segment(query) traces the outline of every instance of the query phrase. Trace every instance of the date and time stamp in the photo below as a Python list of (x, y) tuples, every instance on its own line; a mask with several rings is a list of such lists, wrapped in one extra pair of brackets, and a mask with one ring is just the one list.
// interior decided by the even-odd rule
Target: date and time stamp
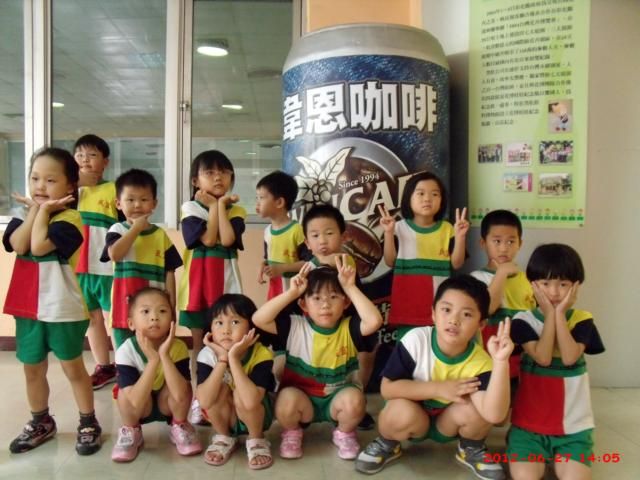
[(525, 457), (516, 454), (496, 453), (485, 453), (485, 461), (490, 461), (494, 463), (510, 463), (519, 462), (542, 463), (565, 463), (571, 460), (577, 461), (581, 463), (598, 463), (613, 464), (622, 462), (623, 454), (618, 452), (609, 452), (596, 455), (592, 454), (588, 455), (584, 454), (575, 455), (569, 454), (555, 454), (553, 457), (549, 458), (541, 454), (530, 454)]

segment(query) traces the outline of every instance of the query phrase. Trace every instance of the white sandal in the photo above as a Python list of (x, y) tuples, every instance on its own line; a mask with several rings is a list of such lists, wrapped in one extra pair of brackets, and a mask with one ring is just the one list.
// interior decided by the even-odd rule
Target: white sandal
[[(246, 447), (248, 459), (248, 465), (251, 470), (258, 470), (268, 468), (273, 464), (273, 459), (270, 448), (270, 442), (263, 438), (247, 438), (246, 443)], [(268, 457), (269, 460), (265, 463), (261, 464), (253, 464), (252, 461), (256, 458), (261, 456), (264, 457)]]
[[(229, 459), (234, 450), (237, 448), (238, 438), (217, 434), (211, 437), (211, 443), (207, 448), (204, 455), (204, 460), (208, 465), (220, 466), (225, 464)], [(221, 456), (216, 460), (212, 460), (208, 455), (210, 453), (215, 453)]]

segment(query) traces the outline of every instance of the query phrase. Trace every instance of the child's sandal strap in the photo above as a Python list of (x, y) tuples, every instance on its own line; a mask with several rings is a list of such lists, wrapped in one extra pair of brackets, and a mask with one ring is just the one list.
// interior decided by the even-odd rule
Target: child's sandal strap
[[(246, 447), (248, 459), (248, 464), (249, 468), (256, 470), (268, 468), (273, 464), (273, 460), (270, 448), (270, 442), (263, 438), (257, 438), (249, 439), (246, 440)], [(262, 464), (253, 464), (254, 459), (261, 456), (269, 458), (267, 462)]]
[[(216, 434), (211, 439), (211, 443), (205, 451), (204, 460), (207, 464), (218, 466), (224, 465), (229, 459), (231, 454), (237, 446), (238, 438)], [(217, 453), (220, 457), (219, 459), (215, 460), (210, 459), (208, 453)]]

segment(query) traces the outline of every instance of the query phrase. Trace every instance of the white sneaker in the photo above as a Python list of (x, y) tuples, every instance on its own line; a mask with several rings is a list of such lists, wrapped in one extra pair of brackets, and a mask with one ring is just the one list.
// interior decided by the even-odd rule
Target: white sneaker
[(194, 398), (191, 405), (190, 412), (190, 420), (191, 424), (196, 425), (200, 425), (203, 420), (202, 410), (198, 401), (196, 398)]

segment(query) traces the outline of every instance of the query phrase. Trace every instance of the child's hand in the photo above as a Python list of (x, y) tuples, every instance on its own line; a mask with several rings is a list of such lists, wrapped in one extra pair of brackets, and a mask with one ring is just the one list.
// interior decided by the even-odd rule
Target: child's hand
[(466, 218), (467, 209), (468, 208), (464, 207), (461, 213), (457, 207), (455, 212), (456, 216), (454, 227), (454, 234), (456, 238), (464, 238), (469, 230), (470, 225)]
[(228, 361), (228, 351), (221, 346), (214, 342), (212, 333), (208, 332), (203, 338), (203, 343), (208, 347), (213, 350), (216, 356), (217, 360), (222, 361)]
[(515, 275), (519, 272), (519, 266), (514, 262), (510, 262), (498, 263), (495, 259), (491, 259), (490, 264), (495, 270), (497, 275), (499, 273), (507, 277)]
[(174, 339), (175, 339), (175, 335), (176, 325), (175, 321), (172, 321), (170, 327), (169, 333), (167, 337), (159, 347), (158, 352), (161, 358), (165, 358), (169, 357), (169, 353)]
[(225, 195), (222, 197), (218, 199), (219, 204), (221, 204), (226, 208), (227, 205), (235, 203), (239, 201), (239, 197), (236, 193), (231, 195)]
[(395, 221), (394, 217), (390, 215), (384, 205), (379, 205), (380, 219), (379, 221), (385, 233), (393, 233), (395, 228)]
[(495, 361), (508, 361), (509, 358), (514, 348), (514, 345), (510, 337), (510, 331), (511, 321), (508, 317), (502, 322), (500, 322), (497, 333), (489, 338), (486, 347), (487, 351)]
[(338, 273), (338, 279), (340, 284), (345, 291), (349, 287), (355, 285), (356, 269), (347, 263), (349, 258), (347, 254), (339, 254), (341, 255), (336, 255), (335, 260), (336, 266)]
[(48, 200), (44, 202), (40, 205), (40, 209), (41, 209), (48, 213), (51, 213), (63, 210), (68, 207), (66, 206), (71, 203), (76, 199), (72, 195), (68, 195), (62, 198), (53, 200)]
[(270, 278), (277, 277), (281, 277), (283, 272), (282, 270), (282, 266), (280, 265), (272, 264), (274, 265), (266, 265), (264, 269), (264, 273)]
[(235, 359), (240, 360), (252, 345), (256, 343), (260, 336), (260, 334), (256, 334), (255, 328), (252, 328), (248, 333), (244, 335), (241, 341), (234, 344), (230, 349), (228, 353), (228, 357)]
[(564, 298), (562, 300), (556, 307), (556, 312), (560, 313), (563, 320), (565, 319), (565, 313), (574, 305), (577, 298), (577, 293), (579, 286), (579, 282), (574, 282)]
[(476, 392), (480, 386), (480, 382), (476, 376), (472, 378), (455, 380), (450, 380), (438, 382), (439, 391), (438, 392), (438, 396), (455, 403), (466, 403), (467, 399), (466, 396)]
[(290, 282), (289, 291), (296, 293), (296, 297), (300, 297), (306, 290), (308, 284), (307, 275), (311, 270), (313, 266), (309, 261), (303, 265), (298, 274), (293, 277)]
[(193, 198), (204, 205), (208, 208), (217, 204), (218, 200), (215, 196), (203, 190), (197, 190)]
[(135, 229), (139, 232), (142, 232), (146, 230), (151, 227), (151, 224), (149, 223), (149, 219), (152, 214), (153, 213), (148, 213), (150, 214), (143, 215), (133, 220), (132, 221), (131, 227)]
[(267, 266), (266, 262), (262, 262), (259, 269), (258, 276), (257, 280), (259, 284), (263, 284), (267, 282), (266, 281), (264, 277), (265, 275), (265, 270)]
[(23, 196), (16, 192), (14, 192), (11, 196), (17, 202), (22, 204), (28, 208), (37, 207), (38, 207), (38, 204), (31, 198), (24, 196)]
[(544, 292), (540, 287), (536, 281), (531, 282), (535, 298), (539, 308), (544, 315), (546, 317), (554, 312), (554, 308), (550, 300)]
[(136, 330), (135, 334), (138, 344), (149, 362), (155, 361), (159, 360), (159, 355), (150, 340), (141, 333)]

